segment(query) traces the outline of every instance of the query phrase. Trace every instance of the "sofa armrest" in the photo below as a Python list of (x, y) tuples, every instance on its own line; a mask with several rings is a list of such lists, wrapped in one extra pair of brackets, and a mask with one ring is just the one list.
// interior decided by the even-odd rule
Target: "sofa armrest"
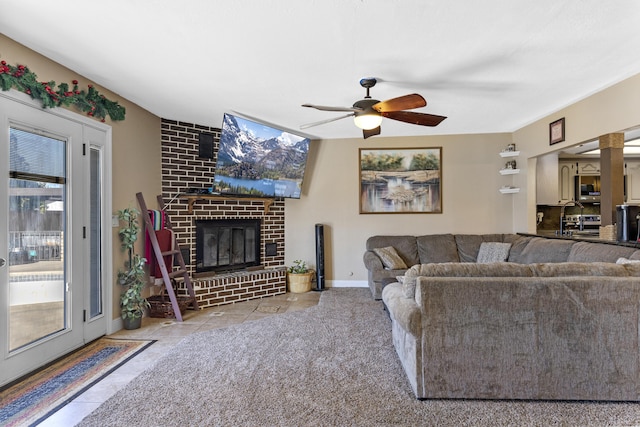
[(382, 261), (373, 251), (367, 250), (363, 256), (363, 260), (366, 268), (370, 271), (383, 270), (384, 268)]
[(382, 299), (393, 321), (397, 322), (400, 327), (406, 332), (411, 334), (419, 339), (421, 332), (421, 311), (415, 300), (410, 298), (405, 297), (400, 283), (393, 283), (386, 286), (382, 292)]

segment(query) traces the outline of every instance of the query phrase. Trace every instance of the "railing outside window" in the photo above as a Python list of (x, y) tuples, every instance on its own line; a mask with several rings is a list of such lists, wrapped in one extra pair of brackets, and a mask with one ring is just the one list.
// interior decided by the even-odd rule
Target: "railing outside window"
[(9, 232), (9, 251), (12, 265), (40, 261), (57, 261), (61, 260), (63, 243), (63, 233), (60, 231), (38, 232), (22, 231)]

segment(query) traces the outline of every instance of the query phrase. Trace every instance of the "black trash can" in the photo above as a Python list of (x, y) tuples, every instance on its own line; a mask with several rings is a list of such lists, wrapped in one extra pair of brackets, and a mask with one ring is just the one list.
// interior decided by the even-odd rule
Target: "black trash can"
[(625, 242), (628, 241), (637, 241), (639, 236), (638, 235), (639, 224), (638, 224), (640, 217), (640, 206), (620, 205), (616, 205), (616, 214), (617, 240)]

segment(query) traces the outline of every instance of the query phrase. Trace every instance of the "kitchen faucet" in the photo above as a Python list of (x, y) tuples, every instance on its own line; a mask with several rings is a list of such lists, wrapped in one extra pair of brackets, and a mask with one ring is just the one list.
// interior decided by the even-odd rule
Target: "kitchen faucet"
[(582, 231), (583, 229), (583, 215), (582, 217), (584, 206), (578, 201), (567, 201), (569, 202), (565, 202), (561, 208), (560, 221), (560, 228), (559, 233), (561, 236), (565, 234), (564, 225), (563, 226), (565, 219), (565, 207), (570, 204), (576, 205), (580, 207), (580, 209), (579, 230)]

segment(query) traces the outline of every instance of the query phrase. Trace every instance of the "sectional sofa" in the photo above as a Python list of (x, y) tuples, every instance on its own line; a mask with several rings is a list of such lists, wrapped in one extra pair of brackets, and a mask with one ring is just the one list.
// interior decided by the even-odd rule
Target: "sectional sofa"
[[(640, 262), (640, 252), (637, 248), (600, 243), (505, 234), (479, 235), (448, 235), (416, 236), (373, 236), (367, 243), (367, 252), (372, 252), (383, 266), (384, 252), (381, 256), (372, 249), (398, 246), (397, 254), (412, 265), (393, 278), (370, 270), (370, 279), (380, 279), (381, 295), (391, 319), (393, 343), (416, 398), (451, 398), (640, 401)], [(364, 254), (367, 268), (373, 266), (372, 255)]]
[[(482, 242), (499, 242), (511, 244), (507, 261), (518, 263), (549, 262), (589, 262), (593, 261), (614, 262), (621, 257), (640, 260), (640, 248), (576, 240), (554, 239), (515, 234), (484, 234), (480, 235), (462, 234), (442, 234), (417, 236), (378, 235), (368, 238), (363, 258), (368, 274), (368, 284), (374, 298), (380, 300), (383, 285), (405, 273), (409, 267), (418, 264), (452, 262), (476, 262)], [(393, 265), (384, 266), (382, 258), (373, 250), (392, 246), (403, 262), (399, 268)]]

